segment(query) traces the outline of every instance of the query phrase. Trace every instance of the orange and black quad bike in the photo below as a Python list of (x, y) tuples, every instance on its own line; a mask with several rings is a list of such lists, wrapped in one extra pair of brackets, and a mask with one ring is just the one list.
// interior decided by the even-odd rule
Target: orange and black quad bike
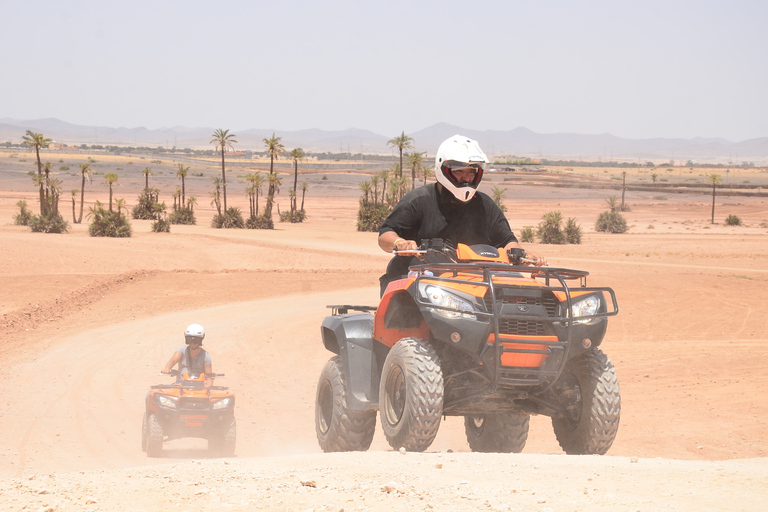
[[(236, 423), (234, 414), (235, 396), (224, 386), (205, 386), (206, 374), (190, 375), (185, 372), (181, 375), (175, 370), (170, 373), (180, 378), (176, 383), (151, 386), (146, 401), (146, 408), (142, 423), (142, 449), (151, 457), (161, 457), (164, 442), (185, 437), (204, 438), (208, 440), (209, 451), (218, 456), (230, 456), (234, 454), (236, 439)], [(208, 374), (208, 376), (223, 377), (225, 374)]]
[(549, 415), (558, 442), (567, 454), (605, 454), (613, 443), (619, 426), (620, 408), (619, 385), (613, 365), (599, 348), (606, 333), (607, 318), (618, 313), (617, 300), (611, 287), (587, 287), (588, 272), (569, 269), (525, 266), (524, 251), (515, 248), (507, 253), (487, 245), (453, 245), (441, 239), (423, 240), (419, 251), (423, 264), (411, 266), (408, 277), (389, 283), (378, 306), (334, 305), (320, 327), (324, 346), (335, 355), (324, 366), (317, 387), (315, 420), (318, 442), (325, 452), (367, 450), (373, 439), (378, 410), (385, 439), (395, 449), (424, 451), (432, 444), (443, 416), (463, 416), (469, 447), (478, 452), (521, 452), (527, 440), (530, 414)]

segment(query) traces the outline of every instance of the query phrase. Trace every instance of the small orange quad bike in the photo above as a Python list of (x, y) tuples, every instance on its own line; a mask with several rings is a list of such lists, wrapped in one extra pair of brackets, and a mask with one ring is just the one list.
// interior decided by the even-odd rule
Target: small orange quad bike
[(522, 266), (525, 252), (518, 248), (505, 253), (486, 245), (470, 246), (434, 239), (422, 242), (419, 252), (424, 263), (410, 267), (409, 277), (389, 283), (378, 307), (335, 304), (321, 325), (322, 344), (335, 354), (322, 369), (316, 393), (315, 420), (318, 442), (325, 452), (367, 450), (373, 440), (377, 410), (386, 440), (395, 449), (424, 452), (433, 442), (443, 416), (463, 416), (467, 439), (472, 452), (521, 452), (527, 440), (530, 414), (549, 415), (559, 444), (567, 454), (605, 454), (615, 440), (620, 418), (620, 393), (614, 366), (599, 348), (606, 332), (607, 317), (618, 314), (617, 300), (611, 287), (586, 287), (587, 272), (560, 268)]
[[(232, 456), (235, 450), (236, 436), (236, 423), (234, 415), (235, 395), (229, 392), (229, 388), (222, 386), (205, 387), (206, 374), (192, 375), (184, 372), (177, 383), (151, 386), (146, 402), (146, 409), (142, 423), (142, 449), (151, 457), (158, 457), (162, 455), (163, 442), (186, 437), (204, 438), (208, 440), (209, 451), (218, 456)], [(169, 375), (180, 376), (178, 370), (172, 370)], [(208, 376), (223, 377), (225, 374), (208, 374)]]

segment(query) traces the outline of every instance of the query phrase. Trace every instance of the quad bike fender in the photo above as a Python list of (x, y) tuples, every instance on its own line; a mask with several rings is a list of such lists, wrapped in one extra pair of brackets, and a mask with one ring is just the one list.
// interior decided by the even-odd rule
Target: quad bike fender
[(368, 313), (356, 313), (330, 316), (325, 318), (321, 326), (321, 332), (323, 343), (326, 349), (342, 357), (342, 364), (347, 390), (347, 404), (350, 409), (357, 410), (366, 410), (378, 408), (378, 394), (381, 369), (386, 353), (381, 345), (372, 339), (374, 316)]
[(430, 339), (429, 327), (412, 295), (412, 286), (416, 279), (410, 278), (392, 282), (386, 290), (376, 311), (372, 338), (390, 349), (402, 338), (414, 337), (422, 339)]

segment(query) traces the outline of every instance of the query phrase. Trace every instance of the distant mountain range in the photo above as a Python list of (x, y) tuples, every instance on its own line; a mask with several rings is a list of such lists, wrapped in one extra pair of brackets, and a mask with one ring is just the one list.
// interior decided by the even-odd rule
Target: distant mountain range
[[(768, 137), (736, 142), (718, 138), (668, 139), (626, 139), (607, 134), (592, 135), (567, 133), (541, 134), (522, 127), (511, 130), (472, 130), (444, 123), (439, 123), (408, 135), (414, 140), (415, 150), (433, 155), (440, 143), (448, 137), (457, 133), (476, 139), (487, 154), (493, 157), (508, 156), (555, 159), (622, 161), (632, 160), (662, 162), (672, 160), (680, 162), (740, 163), (746, 161), (761, 165), (768, 164)], [(20, 120), (0, 118), (0, 142), (19, 142), (28, 129), (65, 144), (87, 144), (190, 148), (196, 149), (211, 148), (212, 127), (177, 127), (154, 129), (74, 125), (57, 119)], [(277, 132), (271, 129), (230, 130), (237, 135), (237, 150), (264, 151), (262, 139), (271, 137), (274, 131), (281, 138), (287, 149), (300, 147), (309, 152), (389, 154), (395, 151), (387, 146), (387, 141), (400, 134), (382, 135), (367, 130), (351, 129), (340, 131), (326, 131), (317, 129)]]

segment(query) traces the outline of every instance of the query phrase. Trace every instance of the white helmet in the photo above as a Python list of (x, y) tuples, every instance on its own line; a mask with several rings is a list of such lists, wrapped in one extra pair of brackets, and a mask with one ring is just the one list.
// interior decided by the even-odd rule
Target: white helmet
[[(457, 134), (445, 140), (438, 149), (435, 161), (435, 172), (437, 182), (447, 189), (461, 202), (467, 202), (472, 198), (483, 176), (483, 164), (489, 163), (488, 159), (475, 140)], [(468, 167), (476, 168), (477, 172), (474, 179), (468, 183), (460, 183), (450, 170)]]
[(184, 334), (185, 336), (186, 345), (193, 341), (197, 341), (201, 344), (205, 336), (205, 332), (203, 326), (196, 324), (190, 324), (186, 329)]

